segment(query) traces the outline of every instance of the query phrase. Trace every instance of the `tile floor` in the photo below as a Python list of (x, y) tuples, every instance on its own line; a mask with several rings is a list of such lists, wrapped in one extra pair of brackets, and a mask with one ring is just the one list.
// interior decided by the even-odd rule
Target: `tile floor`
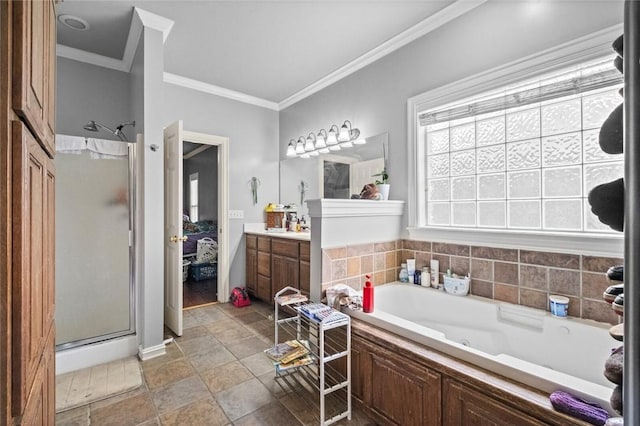
[[(228, 425), (274, 425), (281, 426), (318, 424), (317, 414), (299, 394), (285, 391), (274, 379), (273, 365), (261, 351), (273, 344), (272, 308), (268, 305), (254, 302), (251, 306), (238, 309), (227, 303), (201, 307), (184, 311), (184, 334), (167, 347), (167, 355), (141, 363), (143, 374), (143, 385), (136, 390), (60, 413), (55, 417), (57, 425)], [(375, 424), (359, 410), (354, 409), (351, 421), (343, 420), (336, 424), (343, 425), (369, 426)]]

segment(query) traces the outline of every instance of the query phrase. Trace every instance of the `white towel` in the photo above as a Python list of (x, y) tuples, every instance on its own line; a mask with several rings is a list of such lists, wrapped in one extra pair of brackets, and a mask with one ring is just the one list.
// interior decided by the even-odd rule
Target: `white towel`
[(58, 134), (56, 136), (56, 151), (60, 153), (80, 155), (83, 151), (87, 149), (86, 140), (84, 137), (75, 136)]
[(87, 141), (87, 148), (90, 152), (91, 158), (96, 159), (119, 159), (128, 155), (128, 144), (125, 142), (121, 142), (108, 140), (89, 138)]

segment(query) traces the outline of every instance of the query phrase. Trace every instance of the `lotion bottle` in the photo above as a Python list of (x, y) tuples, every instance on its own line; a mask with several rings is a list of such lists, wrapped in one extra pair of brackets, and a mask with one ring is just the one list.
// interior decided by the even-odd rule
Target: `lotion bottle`
[(368, 313), (373, 312), (374, 306), (374, 289), (370, 280), (370, 275), (366, 275), (366, 279), (365, 286), (363, 290), (363, 312)]

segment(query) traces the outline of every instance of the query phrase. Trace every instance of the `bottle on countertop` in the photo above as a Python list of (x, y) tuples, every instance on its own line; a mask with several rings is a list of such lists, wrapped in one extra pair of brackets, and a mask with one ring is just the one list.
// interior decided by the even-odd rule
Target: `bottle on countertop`
[(370, 275), (366, 275), (366, 279), (365, 286), (363, 290), (363, 312), (368, 313), (373, 312), (374, 306), (374, 289), (370, 280)]
[(414, 273), (413, 282), (413, 284), (417, 285), (421, 285), (421, 271), (418, 269), (416, 269)]
[(296, 225), (296, 232), (301, 232), (301, 228), (302, 230), (300, 219), (298, 218)]
[(422, 268), (421, 277), (421, 285), (424, 286), (428, 287), (430, 286), (431, 276), (429, 270), (430, 269), (426, 266)]
[(399, 278), (400, 282), (408, 283), (409, 282), (408, 275), (407, 267), (406, 263), (402, 263), (401, 265), (401, 269), (399, 273)]

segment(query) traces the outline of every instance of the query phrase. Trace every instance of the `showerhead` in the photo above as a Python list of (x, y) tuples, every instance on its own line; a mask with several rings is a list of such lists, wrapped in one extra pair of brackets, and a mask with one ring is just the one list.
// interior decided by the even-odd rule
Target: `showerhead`
[(97, 132), (98, 130), (95, 121), (92, 120), (83, 126), (83, 129), (88, 130), (86, 131)]
[(118, 137), (121, 141), (127, 142), (126, 138), (122, 131), (123, 128), (128, 125), (135, 126), (135, 121), (124, 122), (118, 125), (115, 130), (113, 130), (106, 126), (100, 123), (93, 120), (91, 120), (83, 126), (83, 129), (93, 132), (98, 132), (100, 128), (109, 132)]

